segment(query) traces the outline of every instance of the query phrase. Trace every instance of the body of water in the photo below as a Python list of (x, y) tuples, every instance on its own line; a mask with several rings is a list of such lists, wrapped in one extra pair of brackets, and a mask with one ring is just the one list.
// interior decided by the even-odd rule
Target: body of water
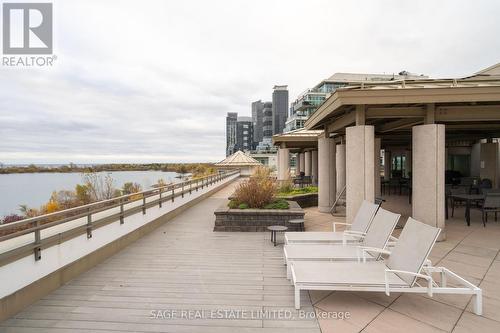
[[(20, 174), (0, 174), (0, 217), (14, 213), (19, 213), (19, 205), (24, 204), (29, 207), (38, 208), (49, 200), (53, 191), (68, 190), (74, 190), (76, 185), (83, 183), (83, 173), (22, 173)], [(103, 175), (110, 174), (114, 181), (114, 187), (121, 188), (125, 182), (133, 182), (141, 184), (143, 190), (149, 189), (161, 179), (167, 182), (179, 182), (181, 179), (175, 178), (178, 174), (174, 172), (150, 171), (118, 171), (114, 172), (102, 172)]]

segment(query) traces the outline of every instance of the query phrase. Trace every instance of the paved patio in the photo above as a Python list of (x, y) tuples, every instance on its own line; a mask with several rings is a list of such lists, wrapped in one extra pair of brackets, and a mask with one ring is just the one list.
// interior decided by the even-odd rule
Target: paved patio
[[(399, 332), (403, 331), (408, 332), (500, 332), (500, 223), (491, 218), (485, 229), (482, 225), (479, 210), (472, 210), (472, 219), (471, 226), (467, 227), (464, 218), (464, 209), (460, 208), (455, 210), (455, 217), (447, 220), (447, 240), (436, 244), (430, 257), (434, 265), (446, 267), (483, 288), (483, 316), (473, 315), (469, 296), (460, 295), (437, 295), (430, 299), (427, 295), (392, 294), (389, 298), (382, 293), (352, 292), (311, 292), (310, 295), (315, 308), (319, 311), (349, 311), (352, 317), (347, 320), (319, 320), (322, 332)], [(343, 218), (320, 213), (314, 208), (308, 208), (306, 230), (310, 231), (331, 230), (331, 222), (335, 219), (343, 222)], [(403, 214), (400, 221), (405, 221), (412, 211), (406, 196), (385, 196), (386, 201), (383, 205), (386, 209)]]
[[(268, 233), (213, 233), (213, 211), (233, 192), (234, 183), (200, 203), (106, 261), (40, 300), (16, 316), (0, 324), (0, 332), (105, 332), (321, 332), (401, 332), (403, 328), (407, 332), (500, 332), (500, 222), (491, 221), (484, 229), (481, 224), (478, 211), (472, 211), (472, 227), (467, 227), (463, 219), (463, 209), (457, 209), (454, 218), (447, 221), (447, 241), (436, 244), (430, 259), (437, 265), (443, 265), (482, 287), (484, 292), (484, 315), (480, 317), (472, 314), (468, 296), (435, 296), (432, 300), (426, 296), (392, 294), (389, 298), (381, 293), (313, 292), (301, 298), (305, 312), (350, 312), (349, 320), (301, 318), (293, 308), (293, 288), (286, 279), (282, 258), (282, 246), (272, 247)], [(306, 227), (308, 231), (331, 230), (331, 222), (342, 218), (320, 213), (314, 208), (307, 208)], [(404, 222), (411, 209), (405, 196), (388, 196), (384, 208), (402, 213)], [(230, 310), (222, 318), (206, 316), (214, 310)], [(173, 309), (178, 311), (175, 319), (161, 318), (172, 314)], [(268, 318), (257, 317), (259, 313), (268, 314)], [(195, 312), (181, 314), (182, 309)], [(151, 318), (152, 310), (157, 318)]]

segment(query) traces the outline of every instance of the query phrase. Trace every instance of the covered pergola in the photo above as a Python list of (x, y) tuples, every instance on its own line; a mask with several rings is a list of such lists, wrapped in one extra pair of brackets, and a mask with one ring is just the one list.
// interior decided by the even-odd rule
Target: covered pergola
[[(500, 138), (500, 65), (495, 65), (468, 78), (456, 79), (431, 79), (368, 83), (337, 89), (308, 120), (305, 125), (307, 130), (323, 130), (318, 139), (318, 161), (329, 160), (329, 164), (319, 162), (319, 200), (323, 203), (321, 196), (330, 197), (337, 192), (339, 183), (324, 180), (320, 175), (329, 173), (320, 169), (327, 167), (337, 173), (339, 162), (346, 171), (346, 219), (350, 222), (363, 199), (371, 201), (380, 194), (380, 151), (384, 149), (384, 177), (391, 177), (391, 154), (404, 154), (405, 174), (411, 177), (413, 198), (412, 205), (412, 217), (424, 222), (444, 229), (445, 213), (445, 173), (448, 157), (456, 153), (470, 155), (470, 175), (490, 179), (496, 188), (500, 185), (500, 157), (499, 146), (494, 138)], [(339, 149), (345, 152), (339, 159)]]

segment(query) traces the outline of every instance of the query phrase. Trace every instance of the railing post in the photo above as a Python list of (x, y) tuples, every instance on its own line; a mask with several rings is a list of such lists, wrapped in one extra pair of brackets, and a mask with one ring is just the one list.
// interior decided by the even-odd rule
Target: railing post
[(203, 190), (204, 186), (204, 180), (202, 177), (201, 182), (201, 187)]
[(160, 186), (159, 191), (159, 208), (162, 208), (162, 189)]
[(35, 244), (34, 253), (35, 261), (37, 261), (41, 259), (41, 249), (40, 245), (41, 241), (41, 237), (40, 228), (39, 230), (40, 225), (39, 221), (36, 221), (35, 224), (36, 229), (34, 233), (35, 235)]
[(192, 190), (192, 180), (190, 180), (189, 183), (189, 193), (191, 196)]
[(175, 190), (175, 185), (172, 185), (172, 197), (171, 198), (172, 202), (174, 202)]
[(124, 224), (124, 199), (120, 199), (120, 224)]
[(182, 182), (181, 185), (181, 197), (184, 198), (184, 182)]
[(89, 207), (88, 211), (87, 220), (87, 237), (88, 239), (92, 238), (92, 216)]
[(196, 179), (196, 190), (198, 193), (198, 185), (199, 187), (198, 183), (198, 179)]
[(143, 198), (142, 211), (143, 215), (146, 214), (146, 198), (145, 194), (143, 194)]

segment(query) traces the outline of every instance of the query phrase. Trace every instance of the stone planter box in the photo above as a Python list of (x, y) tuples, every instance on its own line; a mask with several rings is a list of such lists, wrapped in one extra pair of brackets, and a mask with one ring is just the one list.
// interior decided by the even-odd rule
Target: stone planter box
[(318, 206), (318, 193), (308, 193), (304, 194), (301, 194), (279, 197), (288, 201), (292, 201), (297, 202), (300, 207), (303, 208)]
[(304, 212), (300, 206), (294, 201), (289, 201), (289, 209), (231, 209), (227, 206), (227, 202), (222, 206), (217, 209), (214, 213), (216, 217), (214, 231), (247, 232), (254, 232), (267, 231), (267, 227), (273, 225), (279, 225), (288, 226), (288, 221), (292, 219), (304, 219)]

